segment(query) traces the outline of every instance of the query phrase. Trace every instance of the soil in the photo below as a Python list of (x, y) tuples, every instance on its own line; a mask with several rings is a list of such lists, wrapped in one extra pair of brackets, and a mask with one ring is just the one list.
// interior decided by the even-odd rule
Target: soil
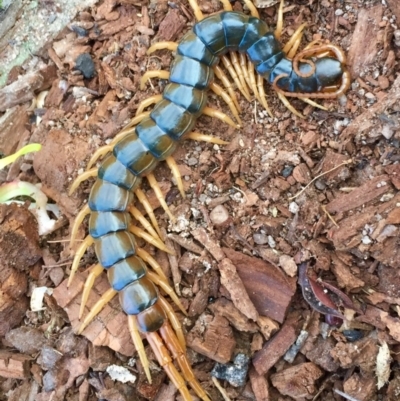
[[(155, 211), (166, 245), (176, 252), (172, 256), (143, 241), (138, 243), (157, 260), (189, 315), (185, 316), (175, 308), (188, 342), (188, 357), (196, 376), (213, 401), (229, 400), (397, 400), (400, 393), (400, 242), (400, 61), (400, 5), (397, 0), (377, 1), (295, 0), (285, 5), (283, 44), (301, 23), (307, 23), (302, 45), (324, 38), (345, 51), (352, 84), (344, 97), (319, 100), (326, 110), (317, 109), (297, 99), (289, 100), (306, 118), (296, 117), (281, 103), (271, 87), (265, 86), (272, 119), (253, 97), (250, 103), (236, 90), (240, 107), (241, 129), (236, 129), (217, 119), (201, 115), (194, 129), (230, 142), (227, 146), (187, 140), (174, 153), (187, 196), (182, 199), (168, 166), (162, 162), (154, 172), (176, 221), (170, 221), (145, 179), (142, 187)], [(80, 324), (78, 316), (82, 290), (90, 269), (97, 263), (92, 247), (84, 254), (71, 287), (66, 287), (73, 257), (87, 232), (87, 220), (81, 225), (76, 243), (69, 246), (70, 230), (79, 210), (86, 204), (93, 178), (86, 181), (70, 196), (71, 183), (85, 168), (94, 151), (110, 142), (136, 112), (141, 101), (162, 92), (167, 81), (153, 78), (143, 91), (139, 80), (148, 70), (168, 70), (174, 54), (164, 49), (147, 56), (149, 45), (163, 41), (178, 41), (196, 22), (187, 2), (104, 0), (83, 10), (53, 39), (45, 35), (35, 62), (12, 67), (0, 92), (0, 152), (8, 156), (29, 143), (42, 143), (42, 151), (22, 157), (0, 173), (0, 185), (18, 180), (37, 184), (61, 214), (49, 212), (55, 224), (41, 236), (36, 219), (28, 209), (33, 199), (20, 197), (20, 204), (0, 205), (0, 400), (183, 400), (158, 364), (150, 347), (145, 343), (153, 380), (149, 385), (130, 337), (126, 316), (116, 296), (79, 336), (75, 334)], [(84, 317), (110, 286), (105, 273), (97, 278), (86, 306)], [(274, 27), (278, 5), (259, 1), (261, 18)], [(208, 105), (233, 117), (223, 99), (210, 93)], [(217, 0), (199, 2), (205, 15), (222, 9)], [(56, 2), (41, 1), (42, 14), (59, 12)], [(235, 1), (232, 8), (243, 11), (242, 2)], [(8, 49), (0, 46), (2, 57)]]

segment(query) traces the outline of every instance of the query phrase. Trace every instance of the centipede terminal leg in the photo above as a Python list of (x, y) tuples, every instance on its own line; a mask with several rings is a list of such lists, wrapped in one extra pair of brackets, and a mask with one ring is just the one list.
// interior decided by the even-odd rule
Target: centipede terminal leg
[(100, 276), (104, 270), (103, 266), (102, 265), (98, 263), (92, 268), (91, 269), (89, 274), (84, 284), (84, 288), (82, 294), (81, 303), (79, 313), (79, 320), (82, 318), (87, 301), (94, 283), (96, 278)]
[(300, 118), (304, 119), (305, 117), (292, 106), (284, 94), (278, 91), (277, 92), (278, 97), (286, 108), (294, 114)]
[(140, 361), (142, 365), (146, 375), (148, 381), (151, 385), (152, 382), (149, 363), (143, 344), (137, 325), (136, 316), (132, 315), (128, 315), (128, 322), (129, 330), (134, 346), (138, 353)]
[(104, 293), (92, 308), (81, 324), (77, 332), (78, 335), (81, 334), (90, 323), (103, 309), (114, 297), (119, 292), (111, 288)]
[(172, 354), (174, 359), (177, 361), (181, 371), (185, 379), (200, 398), (205, 401), (210, 401), (209, 397), (203, 389), (200, 384), (195, 377), (194, 374), (186, 357), (185, 352), (180, 346), (180, 343), (177, 341), (173, 331), (167, 321), (160, 329), (160, 333), (165, 343)]
[[(164, 297), (160, 296), (159, 301), (164, 311), (167, 315), (169, 320), (174, 328), (177, 337), (182, 348), (182, 349), (186, 351), (186, 341), (183, 332), (181, 324), (178, 318), (173, 309), (169, 303)], [(186, 312), (185, 315), (187, 315)]]

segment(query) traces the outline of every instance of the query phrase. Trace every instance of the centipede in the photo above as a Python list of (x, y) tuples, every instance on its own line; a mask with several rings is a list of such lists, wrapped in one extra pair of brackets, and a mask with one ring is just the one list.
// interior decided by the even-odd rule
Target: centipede
[[(283, 0), (280, 3), (276, 29), (272, 30), (260, 17), (258, 11), (250, 0), (244, 0), (248, 13), (233, 11), (229, 0), (221, 0), (223, 10), (205, 17), (195, 0), (187, 0), (197, 21), (179, 42), (159, 42), (149, 47), (148, 54), (166, 48), (176, 53), (169, 71), (147, 71), (141, 79), (141, 90), (150, 78), (158, 77), (168, 81), (163, 93), (144, 100), (139, 106), (136, 114), (109, 144), (98, 149), (89, 161), (88, 169), (75, 180), (70, 189), (71, 195), (85, 179), (95, 178), (87, 203), (78, 214), (71, 230), (71, 245), (75, 241), (78, 229), (89, 214), (88, 234), (76, 251), (72, 265), (68, 285), (72, 282), (82, 257), (88, 248), (93, 245), (98, 262), (91, 270), (84, 286), (79, 318), (83, 318), (85, 305), (96, 278), (106, 271), (110, 286), (81, 322), (78, 334), (82, 332), (108, 302), (118, 294), (122, 310), (127, 316), (127, 322), (131, 336), (147, 378), (151, 382), (149, 362), (144, 349), (143, 339), (147, 340), (159, 363), (186, 401), (192, 400), (189, 387), (204, 401), (211, 400), (196, 378), (186, 356), (185, 338), (181, 324), (170, 302), (161, 293), (166, 294), (186, 316), (186, 311), (157, 261), (136, 243), (138, 237), (167, 253), (174, 252), (165, 245), (154, 211), (141, 187), (143, 179), (147, 180), (170, 219), (174, 219), (153, 173), (158, 162), (166, 161), (184, 198), (185, 194), (177, 165), (172, 155), (180, 142), (185, 139), (224, 144), (220, 139), (193, 131), (197, 119), (202, 115), (218, 118), (236, 128), (241, 128), (240, 109), (236, 94), (236, 88), (249, 102), (253, 95), (272, 117), (263, 86), (268, 84), (287, 108), (299, 117), (303, 117), (288, 101), (289, 97), (298, 98), (316, 107), (321, 107), (313, 99), (339, 98), (351, 85), (344, 52), (333, 44), (313, 41), (303, 50), (298, 50), (305, 27), (304, 23), (297, 29), (285, 45), (281, 43), (283, 20)], [(236, 121), (220, 111), (207, 106), (207, 96), (211, 90), (226, 102)], [(135, 205), (136, 200), (142, 205), (148, 218)], [(151, 111), (145, 110), (154, 104)]]

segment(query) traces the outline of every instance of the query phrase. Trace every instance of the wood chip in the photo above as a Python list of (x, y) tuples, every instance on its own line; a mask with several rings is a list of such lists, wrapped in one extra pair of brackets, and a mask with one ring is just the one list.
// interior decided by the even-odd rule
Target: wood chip
[(7, 378), (16, 379), (24, 379), (28, 378), (29, 370), (29, 365), (32, 358), (26, 355), (15, 353), (7, 352), (3, 350), (0, 350), (0, 376)]
[(256, 400), (257, 401), (268, 401), (270, 400), (269, 389), (269, 385), (264, 375), (259, 375), (256, 370), (252, 367), (249, 371), (249, 375), (251, 386), (255, 396)]

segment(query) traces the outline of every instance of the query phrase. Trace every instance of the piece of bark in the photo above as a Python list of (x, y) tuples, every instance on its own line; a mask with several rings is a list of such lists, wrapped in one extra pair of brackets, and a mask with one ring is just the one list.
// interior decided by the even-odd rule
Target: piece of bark
[(268, 317), (281, 323), (285, 320), (286, 313), (296, 289), (295, 279), (287, 278), (285, 274), (276, 267), (271, 264), (257, 258), (248, 256), (224, 247), (223, 251), (235, 266), (238, 274), (242, 281), (252, 302), (260, 315)]
[(263, 348), (254, 355), (253, 360), (253, 364), (258, 374), (263, 375), (268, 372), (270, 368), (274, 366), (277, 361), (281, 358), (295, 341), (297, 337), (296, 328), (296, 319), (294, 318), (288, 318), (283, 326), (273, 338), (264, 344)]
[(333, 200), (326, 206), (326, 210), (330, 213), (346, 212), (361, 206), (391, 190), (391, 186), (389, 184), (390, 180), (388, 175), (381, 175), (371, 179), (359, 187), (346, 194), (342, 194)]
[[(105, 307), (92, 321), (82, 334), (84, 336), (96, 346), (107, 346), (123, 355), (132, 356), (135, 350), (130, 335), (127, 322), (127, 318), (120, 307), (118, 297), (116, 297), (111, 301)], [(57, 302), (67, 313), (72, 326), (75, 332), (81, 324), (78, 317), (81, 300), (81, 294), (87, 274), (77, 272), (69, 288), (67, 288), (67, 280), (64, 280), (59, 287), (54, 290), (53, 295)], [(106, 275), (102, 275), (96, 282), (90, 294), (83, 317), (84, 318), (103, 293), (107, 291), (110, 287)]]
[(397, 190), (400, 190), (400, 164), (391, 164), (393, 165), (386, 166), (384, 169), (384, 170), (389, 176), (393, 185), (394, 185)]
[(6, 111), (0, 118), (0, 151), (5, 155), (9, 155), (16, 151), (18, 145), (23, 137), (26, 130), (26, 125), (29, 119), (27, 110), (30, 105), (19, 105), (21, 106), (16, 106)]
[(352, 42), (348, 54), (348, 64), (350, 67), (350, 71), (353, 79), (357, 78), (369, 65), (376, 61), (376, 56), (379, 49), (379, 37), (378, 33), (379, 29), (379, 24), (381, 21), (383, 12), (383, 8), (381, 4), (368, 8), (361, 8), (358, 13), (357, 23), (352, 38)]
[(169, 9), (168, 13), (164, 19), (160, 24), (158, 34), (160, 40), (169, 41), (174, 41), (185, 26), (186, 24), (186, 19), (182, 15), (178, 9)]
[(44, 80), (42, 75), (38, 72), (31, 72), (19, 77), (19, 79), (11, 84), (0, 89), (0, 112), (3, 112), (10, 108), (23, 103), (27, 102), (31, 100), (35, 97), (35, 91), (42, 86)]
[(211, 254), (217, 261), (221, 261), (225, 258), (225, 254), (224, 253), (220, 247), (217, 241), (211, 238), (204, 228), (198, 228), (200, 229), (193, 230), (191, 233), (197, 241), (201, 243)]
[(354, 373), (344, 382), (343, 387), (344, 392), (349, 396), (359, 401), (371, 401), (376, 399), (376, 379), (374, 374), (366, 374), (363, 372), (362, 374)]
[(219, 263), (219, 268), (221, 275), (221, 283), (228, 291), (234, 304), (245, 316), (254, 321), (257, 321), (259, 315), (254, 305), (249, 297), (248, 293), (239, 275), (235, 266), (230, 259), (226, 258)]
[(199, 353), (206, 356), (211, 359), (223, 364), (229, 362), (231, 359), (236, 343), (232, 330), (227, 319), (221, 316), (212, 316), (204, 313), (200, 316), (192, 330), (189, 333), (187, 337), (187, 345), (194, 350)]
[(234, 306), (234, 304), (225, 298), (221, 298), (217, 299), (215, 303), (209, 305), (208, 307), (215, 315), (219, 315), (224, 317), (229, 320), (232, 325), (239, 331), (244, 331), (254, 333), (258, 332), (258, 328), (256, 324), (252, 322), (242, 313)]
[(256, 370), (252, 367), (249, 371), (249, 375), (251, 386), (255, 396), (256, 400), (257, 401), (270, 401), (269, 389), (269, 385), (264, 375), (259, 375)]
[(350, 291), (354, 289), (363, 287), (365, 283), (361, 279), (357, 278), (354, 274), (351, 273), (350, 269), (340, 258), (335, 255), (337, 254), (332, 254), (332, 271), (335, 275), (338, 282), (339, 288), (346, 288), (347, 291)]
[(20, 379), (27, 379), (29, 372), (29, 364), (32, 359), (28, 356), (21, 354), (13, 353), (2, 350), (0, 350), (0, 376), (7, 378)]
[(271, 381), (281, 394), (289, 396), (295, 399), (299, 399), (303, 398), (310, 399), (316, 393), (317, 389), (315, 382), (324, 374), (323, 371), (314, 364), (310, 362), (309, 362), (291, 367), (275, 374), (271, 375)]

